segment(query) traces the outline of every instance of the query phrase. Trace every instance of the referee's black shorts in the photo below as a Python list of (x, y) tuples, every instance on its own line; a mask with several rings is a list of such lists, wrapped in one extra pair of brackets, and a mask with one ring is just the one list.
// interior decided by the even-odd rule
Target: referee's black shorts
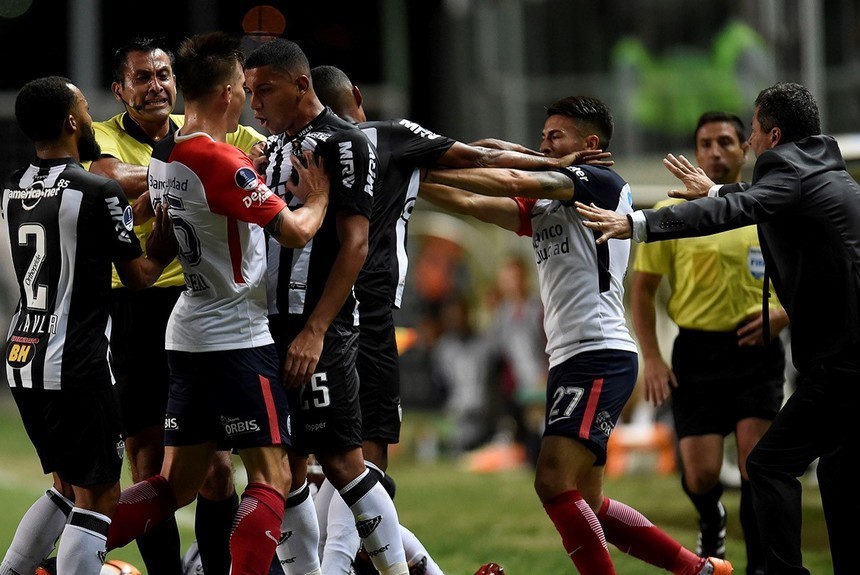
[(729, 435), (740, 420), (752, 417), (773, 420), (782, 405), (785, 361), (784, 347), (778, 338), (766, 346), (738, 346), (736, 332), (710, 332), (681, 328), (675, 341), (672, 356), (672, 366), (679, 386), (672, 389), (672, 407), (677, 437), (711, 434)]
[(118, 399), (125, 437), (134, 436), (152, 426), (163, 427), (168, 395), (169, 374), (167, 356), (165, 349), (165, 335), (168, 319), (179, 296), (184, 288), (180, 286), (149, 288), (137, 291), (121, 288), (112, 290), (111, 311), (111, 365), (116, 381), (115, 391)]

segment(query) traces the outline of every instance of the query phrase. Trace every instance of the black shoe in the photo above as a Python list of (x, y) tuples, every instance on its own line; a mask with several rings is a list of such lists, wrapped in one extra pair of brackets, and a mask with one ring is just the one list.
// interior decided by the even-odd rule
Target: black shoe
[(700, 520), (700, 530), (697, 543), (696, 554), (702, 557), (715, 557), (725, 559), (726, 541), (726, 512), (723, 504), (719, 501), (720, 520), (716, 523), (710, 524)]

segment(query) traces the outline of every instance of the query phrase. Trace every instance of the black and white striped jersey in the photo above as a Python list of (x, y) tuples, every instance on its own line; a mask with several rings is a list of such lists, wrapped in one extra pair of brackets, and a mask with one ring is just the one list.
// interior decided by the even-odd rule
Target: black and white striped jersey
[(439, 158), (454, 145), (455, 140), (436, 134), (409, 120), (372, 121), (358, 124), (361, 129), (375, 146), (378, 151), (380, 180), (374, 200), (370, 224), (368, 256), (355, 287), (360, 301), (365, 295), (375, 300), (388, 301), (394, 308), (399, 308), (405, 283), (408, 261), (406, 245), (408, 222), (414, 208), (420, 182), (420, 167), (435, 167)]
[(108, 361), (110, 328), (108, 303), (111, 291), (111, 263), (135, 258), (142, 254), (139, 242), (133, 233), (132, 211), (120, 187), (115, 181), (89, 173), (73, 158), (40, 160), (13, 173), (3, 184), (2, 214), (8, 226), (12, 260), (20, 291), (20, 299), (9, 329), (6, 351), (6, 374), (10, 386), (51, 390), (80, 388), (112, 384), (112, 377)]
[[(268, 138), (267, 143), (268, 164), (265, 176), (267, 185), (288, 203), (291, 209), (297, 209), (302, 203), (284, 188), (293, 173), (290, 154), (300, 155), (304, 150), (310, 150), (322, 157), (330, 178), (329, 205), (322, 225), (310, 242), (302, 249), (285, 249), (270, 237), (268, 245), (268, 289), (269, 313), (288, 314), (292, 317), (301, 316), (299, 321), (289, 321), (290, 331), (298, 333), (319, 301), (340, 248), (340, 243), (336, 226), (337, 214), (341, 212), (362, 215), (370, 219), (378, 177), (376, 152), (369, 140), (357, 127), (334, 114), (329, 108), (325, 110), (294, 136), (282, 134)], [(351, 293), (334, 321), (356, 326), (358, 319), (356, 298)]]

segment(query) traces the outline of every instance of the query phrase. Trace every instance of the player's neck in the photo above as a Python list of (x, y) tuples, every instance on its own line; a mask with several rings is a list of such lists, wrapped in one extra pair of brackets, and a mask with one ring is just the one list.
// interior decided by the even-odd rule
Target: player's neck
[(207, 134), (217, 141), (225, 142), (227, 133), (227, 120), (223, 114), (215, 114), (199, 109), (195, 106), (187, 106), (185, 114), (185, 122), (179, 133), (186, 135), (193, 133), (202, 132)]

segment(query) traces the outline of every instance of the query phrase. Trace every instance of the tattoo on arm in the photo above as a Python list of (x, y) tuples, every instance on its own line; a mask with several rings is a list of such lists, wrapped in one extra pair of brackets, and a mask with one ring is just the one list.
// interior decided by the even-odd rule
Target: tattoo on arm
[(282, 213), (281, 211), (266, 225), (265, 229), (270, 235), (276, 239), (279, 239), (281, 235)]
[(570, 199), (573, 200), (573, 185), (571, 180), (565, 176), (556, 172), (550, 171), (536, 171), (530, 175), (539, 183), (542, 197), (552, 197), (552, 194), (560, 190), (570, 188)]

